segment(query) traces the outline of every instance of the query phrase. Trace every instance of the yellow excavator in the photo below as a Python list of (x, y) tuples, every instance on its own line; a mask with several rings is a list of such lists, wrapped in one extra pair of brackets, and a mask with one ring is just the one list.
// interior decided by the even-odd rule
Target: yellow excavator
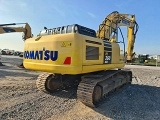
[[(12, 23), (8, 24), (0, 24), (0, 34), (10, 33), (17, 32), (23, 32), (24, 33), (23, 38), (24, 41), (27, 39), (32, 37), (32, 34), (30, 25), (27, 23)], [(12, 27), (10, 26), (16, 25), (20, 25), (21, 24), (25, 24), (25, 26), (23, 27)], [(21, 63), (19, 67), (22, 67), (23, 69), (23, 62), (22, 65)], [(0, 65), (2, 66), (3, 65), (0, 61)]]
[[(108, 15), (99, 27), (98, 31), (93, 30), (89, 28), (76, 24), (59, 27), (51, 29), (46, 28), (40, 32), (40, 34), (36, 37), (25, 40), (24, 53), (24, 67), (33, 70), (42, 71), (45, 72), (39, 75), (36, 81), (37, 88), (42, 91), (48, 93), (74, 86), (78, 86), (77, 91), (77, 98), (86, 105), (92, 107), (96, 107), (100, 103), (101, 99), (105, 96), (110, 92), (122, 86), (122, 85), (131, 83), (132, 79), (132, 72), (127, 70), (122, 69), (125, 65), (125, 55), (120, 55), (120, 48), (118, 38), (118, 29), (122, 26), (127, 26), (128, 30), (128, 39), (127, 60), (130, 61), (132, 57), (135, 38), (136, 34), (138, 30), (138, 25), (135, 20), (135, 15), (121, 14), (115, 11)], [(125, 54), (125, 49), (123, 53)]]

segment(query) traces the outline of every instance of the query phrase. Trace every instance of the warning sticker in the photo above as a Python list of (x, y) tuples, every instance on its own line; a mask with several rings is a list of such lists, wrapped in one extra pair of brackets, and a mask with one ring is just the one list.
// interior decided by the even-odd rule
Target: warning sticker
[(72, 43), (69, 41), (65, 41), (61, 43), (61, 47), (71, 47)]

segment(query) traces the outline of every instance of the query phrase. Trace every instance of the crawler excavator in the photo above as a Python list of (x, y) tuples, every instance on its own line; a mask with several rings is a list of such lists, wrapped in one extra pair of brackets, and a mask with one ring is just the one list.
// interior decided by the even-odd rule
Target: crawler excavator
[[(8, 33), (19, 32), (23, 32), (24, 33), (23, 38), (24, 41), (27, 39), (32, 37), (32, 34), (30, 25), (27, 23), (12, 23), (8, 24), (0, 24), (0, 34)], [(20, 25), (21, 24), (25, 24), (25, 26), (23, 27), (9, 27), (15, 25)], [(18, 66), (22, 68), (23, 68), (23, 63)], [(2, 66), (3, 65), (0, 60), (0, 65)]]
[(120, 12), (113, 12), (108, 15), (99, 27), (97, 32), (91, 29), (77, 24), (64, 26), (51, 29), (46, 28), (36, 37), (25, 40), (24, 53), (24, 67), (28, 69), (41, 71), (45, 72), (38, 76), (36, 82), (37, 88), (42, 91), (48, 93), (74, 86), (78, 86), (77, 89), (77, 99), (87, 105), (91, 107), (96, 107), (100, 103), (101, 99), (105, 96), (110, 92), (116, 89), (125, 84), (131, 83), (132, 79), (132, 72), (128, 70), (122, 69), (125, 65), (125, 55), (122, 57), (120, 54), (120, 48), (118, 40), (117, 41), (118, 30), (120, 26), (127, 26), (128, 30), (128, 39), (127, 60), (131, 61), (131, 57), (133, 53), (133, 48), (138, 25), (135, 20), (135, 15), (123, 14), (118, 13)]

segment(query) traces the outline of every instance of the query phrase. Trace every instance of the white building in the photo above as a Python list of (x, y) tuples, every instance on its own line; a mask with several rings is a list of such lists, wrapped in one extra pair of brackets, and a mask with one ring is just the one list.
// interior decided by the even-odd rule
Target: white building
[(154, 59), (157, 60), (157, 58), (160, 59), (160, 55), (153, 55), (149, 56), (150, 59)]

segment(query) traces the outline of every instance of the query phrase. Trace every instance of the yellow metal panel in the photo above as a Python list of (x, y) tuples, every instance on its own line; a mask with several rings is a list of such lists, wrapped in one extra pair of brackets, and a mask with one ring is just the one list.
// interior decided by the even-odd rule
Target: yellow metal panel
[[(71, 34), (59, 34), (55, 35), (43, 36), (37, 41), (35, 41), (35, 38), (30, 39), (25, 42), (25, 47), (24, 51), (29, 51), (34, 50), (32, 51), (43, 50), (43, 52), (45, 52), (47, 50), (52, 51), (58, 51), (58, 59), (54, 61), (50, 60), (51, 59), (47, 60), (28, 59), (24, 59), (24, 66), (29, 69), (44, 71), (52, 72), (57, 73), (66, 73), (66, 71), (72, 71), (73, 73), (78, 71), (81, 72), (82, 70), (82, 50), (81, 52), (82, 46), (82, 41), (76, 39), (80, 39), (78, 37), (78, 35), (70, 33)], [(64, 62), (67, 57), (71, 57), (71, 64), (69, 65), (64, 65)], [(43, 49), (44, 49), (46, 50), (44, 51)], [(74, 70), (71, 69), (74, 68)], [(65, 47), (64, 45), (65, 43)]]
[(119, 63), (120, 61), (120, 48), (118, 44), (116, 43), (112, 43), (112, 63)]
[[(24, 58), (24, 64), (25, 68), (35, 70), (44, 71), (53, 73), (66, 74), (79, 74), (84, 73), (93, 72), (101, 70), (107, 70), (117, 68), (121, 68), (125, 65), (124, 64), (119, 62), (120, 57), (119, 54), (120, 54), (119, 47), (117, 43), (112, 43), (112, 59), (111, 63), (107, 64), (104, 64), (104, 45), (103, 40), (96, 38), (91, 37), (75, 33), (69, 33), (67, 34), (61, 34), (51, 35), (34, 38), (29, 39), (25, 41), (25, 44), (24, 51), (35, 51), (33, 52), (39, 51), (43, 51), (43, 58), (41, 59), (36, 58), (29, 56), (28, 59), (25, 55)], [(91, 46), (98, 47), (99, 49), (99, 59), (97, 60), (86, 60), (86, 45)], [(54, 60), (48, 59), (44, 59), (46, 56), (46, 50), (50, 54), (56, 51), (58, 52), (57, 57), (58, 58)], [(71, 57), (71, 64), (64, 64), (64, 62), (67, 57)], [(91, 40), (87, 43), (86, 40)]]

